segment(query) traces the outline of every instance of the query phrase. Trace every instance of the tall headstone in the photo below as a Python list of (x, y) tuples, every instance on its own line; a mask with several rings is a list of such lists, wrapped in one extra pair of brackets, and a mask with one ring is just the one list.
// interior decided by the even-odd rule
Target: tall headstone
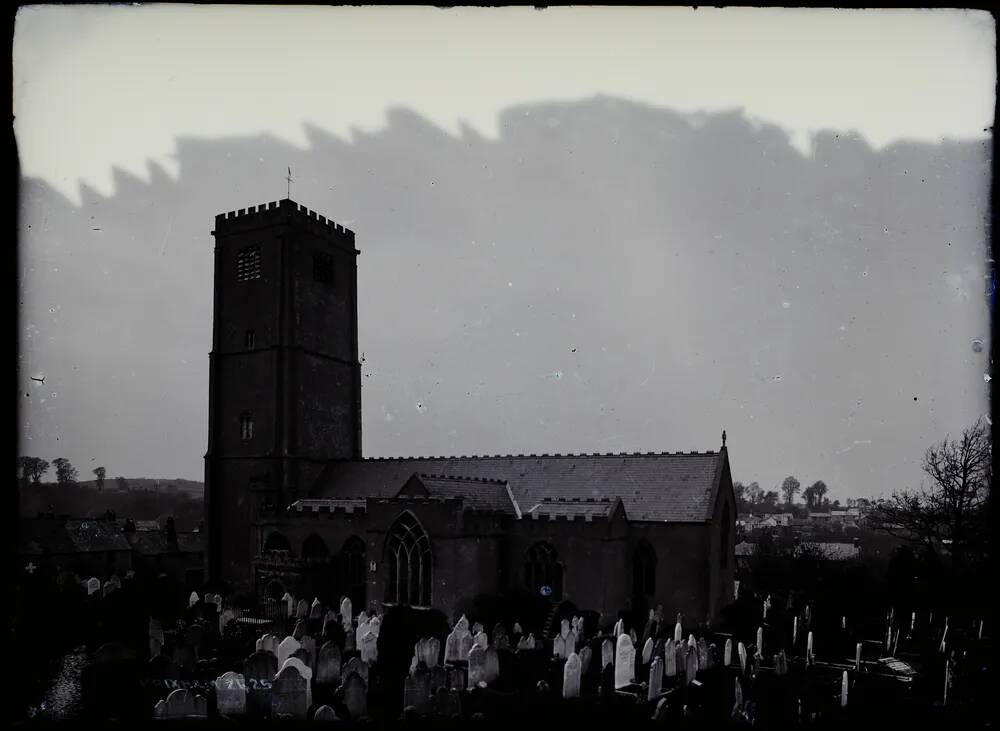
[(353, 609), (351, 599), (345, 596), (341, 601), (340, 606), (341, 621), (347, 626), (350, 626), (353, 619)]
[(275, 653), (279, 668), (284, 665), (285, 661), (297, 650), (302, 646), (293, 636), (286, 636), (281, 642), (276, 649)]
[(602, 643), (601, 648), (602, 652), (601, 661), (601, 668), (614, 664), (615, 647), (613, 643), (610, 639), (605, 639)]
[(861, 668), (862, 654), (862, 643), (856, 643), (855, 654), (855, 670), (859, 672)]
[(645, 643), (642, 650), (642, 663), (647, 666), (652, 660), (654, 645), (652, 638), (648, 638)]
[(764, 647), (764, 640), (763, 627), (759, 626), (757, 630), (756, 639), (756, 645), (755, 656), (759, 659), (763, 659)]
[(813, 632), (809, 631), (807, 635), (807, 642), (806, 661), (807, 665), (812, 665), (814, 661), (813, 638)]
[(488, 637), (484, 631), (480, 630), (479, 632), (474, 634), (473, 639), (473, 644), (480, 646), (484, 651), (489, 645)]
[(582, 665), (579, 656), (575, 653), (571, 653), (567, 658), (563, 668), (563, 685), (562, 696), (566, 699), (580, 697)]
[(561, 635), (557, 635), (553, 640), (553, 657), (566, 658), (567, 656), (565, 641)]
[(352, 672), (345, 677), (341, 687), (341, 692), (343, 700), (352, 720), (358, 720), (364, 718), (368, 715), (367, 704), (367, 683), (360, 675)]
[(663, 660), (659, 657), (654, 657), (650, 663), (648, 687), (647, 700), (651, 700), (660, 694), (662, 688), (663, 674)]
[(276, 676), (272, 685), (272, 707), (271, 714), (273, 718), (305, 719), (309, 708), (308, 695), (309, 685), (300, 668), (294, 664), (294, 659), (286, 662)]
[(593, 652), (589, 645), (584, 645), (579, 654), (581, 665), (581, 675), (586, 676), (589, 671), (592, 662)]
[(310, 603), (304, 598), (297, 601), (295, 616), (299, 619), (307, 618), (310, 610)]
[(301, 649), (309, 653), (310, 662), (308, 664), (315, 674), (316, 665), (318, 660), (316, 642), (315, 638), (309, 635), (304, 635), (300, 641)]
[(440, 654), (440, 641), (436, 638), (429, 638), (423, 642), (421, 658), (428, 668), (433, 668), (438, 665)]
[(194, 606), (200, 602), (200, 598), (196, 591), (192, 591), (189, 597), (188, 604), (189, 608)]
[(675, 644), (672, 639), (668, 639), (664, 646), (664, 669), (666, 677), (674, 677), (677, 675), (676, 654)]
[(317, 685), (334, 685), (339, 683), (341, 675), (341, 651), (338, 645), (332, 641), (328, 641), (321, 646), (318, 654), (316, 670), (315, 681)]
[(294, 616), (296, 604), (295, 598), (290, 593), (286, 592), (283, 596), (281, 600), (285, 605), (286, 617), (291, 618)]
[(317, 619), (322, 617), (323, 610), (322, 605), (318, 598), (315, 598), (310, 606), (309, 618)]
[(354, 673), (358, 675), (364, 682), (367, 687), (369, 680), (369, 668), (368, 664), (364, 662), (357, 657), (353, 657), (345, 664), (342, 667), (341, 673), (342, 679), (346, 679), (349, 674)]
[(248, 714), (259, 716), (270, 712), (271, 704), (271, 685), (278, 669), (276, 656), (269, 651), (258, 650), (247, 658), (243, 666), (246, 689), (246, 705)]
[(485, 651), (479, 644), (474, 644), (471, 649), (468, 656), (468, 688), (474, 688), (481, 682), (486, 682), (485, 663)]
[(635, 651), (630, 635), (623, 634), (618, 636), (615, 661), (615, 689), (624, 687), (632, 683), (635, 661)]
[(741, 672), (746, 672), (747, 658), (747, 654), (745, 646), (742, 642), (739, 642), (737, 648), (741, 668)]
[(223, 715), (243, 715), (246, 711), (246, 689), (244, 675), (230, 671), (217, 678), (215, 682), (216, 699), (218, 712)]
[(673, 639), (675, 643), (683, 642), (683, 633), (682, 626), (679, 619), (675, 626), (674, 635)]
[(685, 679), (688, 685), (689, 685), (695, 681), (699, 667), (697, 651), (689, 649), (686, 659)]
[(298, 619), (295, 623), (293, 631), (291, 636), (296, 640), (299, 641), (308, 633), (308, 626), (304, 619)]
[(369, 631), (361, 638), (359, 645), (359, 649), (362, 661), (371, 664), (377, 661), (377, 637), (373, 632)]
[(848, 698), (849, 680), (848, 671), (844, 670), (842, 675), (841, 694), (840, 703), (841, 701), (841, 707), (846, 707), (848, 702)]

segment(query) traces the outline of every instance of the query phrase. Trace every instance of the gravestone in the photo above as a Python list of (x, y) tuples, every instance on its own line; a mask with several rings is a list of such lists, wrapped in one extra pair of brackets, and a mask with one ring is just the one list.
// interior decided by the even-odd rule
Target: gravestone
[(445, 663), (451, 663), (465, 661), (468, 657), (468, 653), (471, 648), (471, 634), (468, 628), (468, 619), (463, 615), (456, 624), (452, 631), (446, 638), (445, 657)]
[(488, 647), (489, 644), (487, 635), (482, 631), (478, 631), (480, 632), (474, 634), (473, 639), (473, 644), (477, 645), (484, 650)]
[(341, 673), (341, 652), (339, 647), (333, 641), (328, 641), (322, 645), (319, 651), (317, 659), (315, 681), (317, 685), (330, 685), (339, 684)]
[(421, 667), (414, 673), (404, 679), (403, 707), (415, 707), (421, 713), (427, 713), (431, 698), (430, 673)]
[(293, 636), (287, 636), (279, 643), (275, 653), (279, 668), (284, 665), (285, 661), (298, 649), (302, 646)]
[(617, 643), (617, 637), (625, 633), (624, 627), (624, 623), (623, 619), (619, 619), (616, 623), (613, 630), (613, 634)]
[(340, 608), (341, 621), (345, 626), (349, 626), (351, 624), (353, 617), (353, 608), (350, 598), (345, 597), (341, 599)]
[(474, 688), (481, 682), (486, 682), (485, 661), (485, 650), (477, 644), (473, 644), (468, 656), (468, 688)]
[(564, 639), (561, 635), (557, 635), (553, 641), (553, 656), (563, 659), (567, 658), (566, 643)]
[(609, 665), (614, 665), (615, 657), (615, 646), (611, 639), (605, 639), (602, 643), (601, 648), (602, 652), (601, 663), (601, 669)]
[(474, 636), (484, 631), (484, 626), (479, 622), (477, 622), (472, 625), (471, 632)]
[(519, 622), (515, 622), (512, 629), (512, 633), (515, 635), (523, 635), (523, 630)]
[(316, 709), (313, 715), (313, 721), (318, 722), (336, 721), (340, 720), (337, 716), (333, 708), (328, 705), (322, 705)]
[(301, 638), (308, 634), (308, 624), (302, 619), (298, 619), (296, 622), (291, 636), (297, 641), (301, 642)]
[(315, 672), (316, 664), (318, 659), (317, 654), (317, 644), (315, 638), (309, 635), (306, 635), (301, 638), (300, 642), (301, 648), (309, 653), (309, 662), (307, 663), (311, 669)]
[(243, 674), (230, 671), (216, 679), (215, 683), (216, 701), (218, 712), (223, 715), (242, 715), (246, 713), (246, 688)]
[(697, 650), (689, 650), (687, 654), (685, 674), (685, 679), (688, 685), (694, 682), (699, 668)]
[(737, 648), (740, 662), (741, 672), (746, 672), (747, 660), (747, 654), (746, 649), (743, 643), (739, 641)]
[(726, 640), (724, 649), (723, 662), (723, 666), (728, 668), (732, 663), (732, 656), (733, 646), (732, 639), (730, 638)]
[(763, 658), (763, 627), (758, 627), (756, 635), (756, 646), (755, 655), (758, 659)]
[(221, 635), (224, 631), (227, 624), (235, 619), (235, 613), (230, 609), (226, 609), (219, 615), (219, 632)]
[(683, 632), (681, 623), (679, 618), (675, 626), (674, 635), (673, 639), (675, 643), (679, 643), (683, 641)]
[(677, 673), (676, 653), (675, 644), (672, 639), (668, 639), (664, 646), (664, 672), (667, 677), (675, 677)]
[(300, 647), (292, 653), (288, 660), (295, 658), (300, 661), (304, 667), (309, 668), (312, 674), (313, 658), (310, 652), (303, 647)]
[(369, 666), (358, 657), (352, 657), (346, 664), (342, 665), (341, 673), (342, 681), (346, 680), (347, 676), (353, 673), (357, 674), (364, 682), (367, 687), (369, 680)]
[(367, 706), (367, 683), (360, 675), (354, 672), (349, 672), (346, 676), (338, 692), (342, 697), (351, 719), (356, 720), (366, 717), (368, 713)]
[(323, 611), (322, 605), (318, 598), (314, 598), (314, 599), (310, 606), (309, 618), (314, 619), (318, 619), (322, 617)]
[(699, 669), (707, 669), (709, 666), (708, 647), (705, 638), (703, 637), (698, 640), (697, 647), (697, 656)]
[(199, 603), (200, 601), (199, 595), (193, 590), (189, 596), (188, 604), (189, 608), (193, 607)]
[(509, 639), (505, 629), (502, 624), (497, 624), (493, 629), (492, 645), (498, 650), (510, 648)]
[(167, 696), (163, 710), (163, 718), (172, 720), (187, 719), (207, 718), (207, 703), (204, 698), (187, 689), (178, 689), (173, 691)]
[(654, 657), (650, 664), (650, 668), (648, 686), (647, 700), (651, 700), (660, 694), (662, 688), (663, 672), (663, 660), (659, 657)]
[(652, 661), (654, 646), (653, 638), (648, 638), (643, 646), (642, 653), (642, 665), (648, 665)]
[(440, 641), (436, 638), (432, 637), (423, 641), (422, 650), (420, 657), (428, 668), (433, 668), (438, 665), (440, 654)]
[(535, 650), (535, 640), (533, 634), (530, 634), (526, 637), (522, 636), (518, 642), (516, 650)]
[(582, 668), (579, 656), (575, 653), (571, 653), (567, 658), (563, 668), (563, 682), (562, 695), (563, 699), (576, 698), (580, 696), (581, 681)]
[(276, 656), (270, 652), (259, 649), (246, 659), (243, 666), (246, 690), (246, 701), (248, 714), (256, 716), (269, 714), (271, 707), (271, 685), (278, 669)]
[(632, 683), (633, 677), (635, 658), (635, 650), (630, 636), (626, 634), (618, 635), (615, 659), (615, 689), (621, 688)]
[(286, 618), (292, 618), (295, 612), (296, 602), (294, 597), (287, 591), (283, 596), (281, 600), (285, 605), (285, 612)]
[(487, 647), (484, 652), (484, 678), (486, 683), (490, 684), (496, 681), (500, 675), (500, 665), (497, 647)]
[(271, 718), (282, 718), (305, 719), (309, 706), (308, 697), (309, 683), (295, 664), (296, 660), (292, 659), (287, 661), (275, 677), (271, 690)]
[(255, 649), (258, 651), (266, 651), (276, 655), (280, 640), (276, 635), (268, 633), (256, 641)]
[(586, 645), (581, 650), (579, 654), (581, 666), (581, 677), (587, 676), (591, 666), (593, 656), (593, 652), (590, 646)]
[(297, 601), (295, 613), (296, 618), (300, 619), (308, 617), (310, 610), (310, 603), (304, 598)]
[(86, 581), (85, 586), (89, 597), (101, 591), (101, 584), (100, 580), (96, 577), (92, 577)]
[(369, 664), (373, 664), (377, 659), (377, 637), (373, 632), (369, 631), (361, 638), (359, 644), (359, 648), (361, 660)]

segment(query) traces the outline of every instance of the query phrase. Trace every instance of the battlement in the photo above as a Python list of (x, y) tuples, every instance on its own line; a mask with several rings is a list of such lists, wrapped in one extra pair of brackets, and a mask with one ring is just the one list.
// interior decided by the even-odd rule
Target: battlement
[(305, 228), (318, 235), (329, 237), (346, 237), (353, 247), (355, 235), (353, 231), (289, 199), (285, 199), (216, 215), (214, 234), (227, 234), (262, 226), (294, 221), (296, 225)]
[(358, 514), (362, 515), (366, 513), (365, 499), (360, 498), (355, 500), (345, 499), (301, 499), (290, 505), (287, 512), (290, 517), (299, 516), (309, 516), (318, 517), (324, 515), (331, 517)]

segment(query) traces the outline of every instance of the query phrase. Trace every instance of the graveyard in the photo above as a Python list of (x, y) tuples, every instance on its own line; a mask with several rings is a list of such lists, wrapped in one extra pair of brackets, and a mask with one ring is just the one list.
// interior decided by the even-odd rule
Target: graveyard
[(346, 597), (336, 606), (326, 606), (316, 599), (289, 595), (251, 610), (218, 594), (190, 592), (132, 576), (63, 587), (60, 601), (68, 613), (61, 630), (66, 651), (58, 668), (49, 668), (52, 689), (39, 706), (31, 688), (17, 697), (33, 700), (20, 714), (21, 719), (99, 721), (308, 721), (442, 722), (458, 720), (517, 721), (523, 718), (662, 725), (821, 726), (866, 722), (927, 722), (976, 726), (985, 721), (986, 695), (992, 677), (990, 628), (985, 618), (899, 607), (875, 607), (864, 616), (837, 615), (805, 597), (755, 594), (736, 585), (736, 597), (720, 627), (698, 625), (659, 606), (641, 618), (624, 611), (610, 618), (563, 603), (553, 605), (542, 620), (528, 612), (522, 623), (503, 603), (471, 605), (469, 616), (405, 607), (355, 609)]

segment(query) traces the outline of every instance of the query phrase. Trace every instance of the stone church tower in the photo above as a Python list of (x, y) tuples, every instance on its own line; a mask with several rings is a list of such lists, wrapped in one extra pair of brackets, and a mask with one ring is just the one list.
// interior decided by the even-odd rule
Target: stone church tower
[(210, 582), (227, 581), (235, 591), (250, 589), (252, 560), (260, 551), (259, 536), (283, 520), (284, 507), (307, 495), (322, 468), (330, 459), (361, 459), (361, 396), (357, 312), (357, 254), (353, 232), (287, 199), (215, 217), (214, 315), (209, 390), (209, 430), (205, 466), (207, 573)]

